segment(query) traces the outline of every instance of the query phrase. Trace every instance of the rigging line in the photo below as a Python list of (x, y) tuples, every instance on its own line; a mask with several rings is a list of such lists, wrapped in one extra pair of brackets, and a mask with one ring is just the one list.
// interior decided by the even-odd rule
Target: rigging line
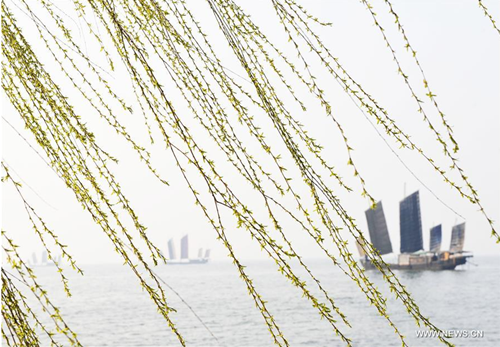
[[(18, 8), (22, 13), (34, 22), (38, 22), (41, 28), (43, 29), (50, 34), (52, 33), (49, 30), (41, 20), (36, 15), (32, 13), (30, 14), (25, 11), (18, 5), (12, 0), (11, 0), (12, 4)], [(109, 76), (114, 79), (113, 75), (105, 69), (96, 63), (95, 63), (87, 57), (82, 56), (88, 63), (101, 70), (101, 71)], [(54, 37), (53, 38), (53, 39), (58, 41), (58, 42), (77, 54), (80, 55), (80, 53), (75, 49), (65, 42), (58, 38)]]
[[(203, 321), (196, 313), (192, 307), (182, 298), (180, 294), (176, 291), (168, 284), (157, 274), (151, 270), (155, 276), (176, 295), (179, 297), (179, 298), (188, 308), (200, 322), (210, 334), (217, 342), (220, 346), (221, 345), (220, 341)], [(57, 174), (57, 172), (50, 165), (33, 146), (29, 143), (25, 137), (21, 135), (13, 125), (2, 115), (3, 120), (27, 143), (32, 150), (36, 152), (41, 159)], [(30, 187), (8, 163), (4, 159), (4, 162), (20, 179), (23, 182), (43, 201), (49, 206), (54, 209), (57, 210), (40, 196), (34, 189)], [(128, 245), (126, 246), (130, 249)]]
[(223, 68), (225, 70), (226, 70), (235, 76), (238, 77), (244, 81), (250, 84), (254, 84), (251, 81), (230, 69), (223, 65), (219, 62), (217, 62), (213, 60), (209, 57), (207, 55), (207, 59), (211, 61), (213, 64), (217, 64)]
[[(382, 139), (385, 144), (399, 161), (414, 178), (428, 191), (442, 204), (446, 207), (456, 215), (465, 220), (465, 218), (451, 207), (445, 203), (442, 199), (438, 197), (436, 193), (427, 186), (409, 167), (390, 145), (387, 140), (383, 136), (378, 129), (370, 120), (363, 109), (358, 104), (349, 93), (347, 93), (350, 99), (356, 106), (360, 110), (364, 117), (371, 126), (377, 133), (380, 138)], [(339, 81), (336, 82), (342, 87)]]
[[(460, 214), (448, 205), (440, 198), (414, 173), (396, 152), (390, 145), (386, 139), (382, 135), (378, 129), (370, 120), (362, 108), (358, 105), (354, 99), (351, 94), (347, 93), (350, 99), (356, 106), (360, 110), (364, 117), (371, 126), (377, 133), (386, 145), (408, 172), (410, 172), (413, 177), (428, 191), (442, 204), (446, 207), (456, 215), (465, 220), (465, 218)], [(249, 83), (251, 83), (249, 80), (236, 73), (222, 65), (221, 65), (223, 69), (228, 71), (238, 77)], [(335, 81), (344, 89), (341, 84), (338, 80)]]
[[(352, 95), (347, 92), (347, 94), (351, 100), (361, 112), (367, 121), (376, 132), (390, 150), (411, 175), (428, 191), (442, 204), (446, 207), (456, 215), (465, 220), (465, 218), (448, 205), (440, 198), (414, 173), (396, 152), (390, 145), (386, 139), (382, 135), (379, 131), (377, 127), (371, 122), (369, 118), (364, 111), (356, 102), (353, 98)], [(222, 65), (223, 70), (224, 69), (249, 83), (251, 83), (249, 80)], [(344, 89), (339, 81), (336, 78), (336, 82), (340, 85), (342, 89)], [(207, 59), (211, 60), (210, 58)]]
[(78, 18), (78, 22), (77, 22), (70, 16), (59, 7), (53, 2), (49, 5), (55, 6), (54, 7), (58, 10), (65, 16), (75, 24), (78, 28), (80, 38), (83, 40), (85, 48), (86, 54), (88, 57), (88, 52), (87, 43), (83, 34), (83, 32), (80, 20), (81, 19), (79, 15)]
[(16, 132), (18, 136), (22, 138), (35, 153), (42, 159), (49, 168), (57, 174), (57, 173), (55, 170), (46, 160), (29, 142), (10, 122), (3, 116), (2, 115), (2, 119)]
[[(396, 157), (408, 172), (410, 172), (413, 177), (428, 191), (442, 204), (446, 207), (456, 215), (465, 220), (465, 218), (448, 205), (440, 198), (412, 171), (402, 159), (395, 151), (388, 142), (381, 134), (374, 124), (370, 120), (362, 108), (360, 107), (349, 93), (347, 93), (350, 99), (356, 106), (361, 112), (367, 121), (376, 132), (390, 150)], [(235, 72), (230, 69), (219, 63), (220, 66), (224, 69), (248, 83), (252, 83), (252, 82)], [(208, 58), (212, 63), (216, 63), (209, 56)], [(338, 83), (342, 88), (342, 86), (338, 80), (335, 81)]]
[(22, 284), (23, 284), (28, 287), (30, 287), (30, 285), (24, 280), (18, 278), (18, 277), (7, 270), (4, 269), (6, 268), (2, 268), (2, 272), (6, 273), (7, 274), (18, 281)]
[(218, 339), (208, 327), (201, 319), (196, 313), (193, 309), (180, 295), (177, 291), (176, 291), (168, 284), (158, 275), (152, 270), (151, 270), (165, 286), (167, 286), (173, 293), (179, 297), (179, 298), (189, 309), (200, 322), (210, 334), (217, 342), (220, 346), (221, 345), (220, 341)]
[[(167, 287), (176, 295), (178, 296), (180, 300), (184, 303), (200, 322), (210, 334), (217, 342), (221, 347), (221, 344), (219, 340), (213, 333), (209, 328), (196, 313), (192, 307), (185, 301), (177, 291), (172, 288), (172, 286), (167, 283), (156, 273), (152, 270), (150, 271)], [(18, 278), (14, 275), (8, 271), (3, 268), (2, 267), (2, 271), (5, 272), (23, 284), (27, 286), (29, 286), (25, 281)], [(131, 249), (127, 244), (124, 245), (128, 248)]]
[[(205, 323), (203, 321), (194, 310), (183, 298), (176, 290), (174, 290), (172, 286), (168, 284), (165, 280), (154, 271), (150, 269), (151, 273), (157, 277), (160, 281), (176, 295), (193, 314), (197, 319), (217, 342), (219, 346), (224, 346)], [(133, 250), (132, 249), (128, 244), (124, 243), (124, 244), (129, 250)]]
[(12, 170), (25, 185), (40, 199), (51, 208), (56, 211), (58, 211), (57, 209), (48, 202), (31, 187), (16, 171), (12, 166), (7, 163), (5, 159), (2, 159), (2, 162), (10, 169), (8, 170)]
[[(407, 165), (395, 151), (390, 145), (386, 139), (382, 135), (379, 131), (377, 127), (371, 122), (369, 118), (364, 111), (360, 106), (354, 99), (350, 93), (346, 92), (350, 99), (361, 112), (365, 118), (371, 126), (377, 133), (379, 137), (383, 140), (386, 145), (401, 163), (414, 177), (422, 186), (432, 194), (435, 198), (456, 215), (460, 217), (465, 220), (465, 218), (448, 205), (442, 200), (422, 181), (417, 176)], [(342, 85), (339, 80), (335, 79), (336, 81), (344, 91), (345, 89)]]

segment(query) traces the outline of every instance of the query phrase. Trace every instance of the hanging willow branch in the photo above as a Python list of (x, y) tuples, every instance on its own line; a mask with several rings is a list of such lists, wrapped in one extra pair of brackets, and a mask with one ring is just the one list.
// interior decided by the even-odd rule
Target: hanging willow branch
[(484, 15), (488, 18), (492, 25), (495, 30), (500, 34), (500, 30), (492, 16), (487, 8), (484, 4), (482, 0), (478, 0), (478, 4), (479, 6), (483, 11)]
[[(7, 264), (16, 272), (15, 276), (2, 267), (2, 315), (3, 319), (2, 330), (2, 337), (8, 346), (30, 346), (41, 345), (36, 328), (40, 329), (49, 339), (53, 345), (60, 346), (64, 345), (56, 339), (58, 333), (64, 336), (71, 345), (81, 345), (76, 334), (65, 322), (59, 310), (52, 302), (47, 293), (38, 282), (32, 268), (23, 260), (18, 251), (19, 246), (15, 244), (12, 238), (8, 236), (7, 232), (2, 230), (3, 243), (2, 247), (6, 256)], [(66, 261), (76, 272), (83, 275), (82, 271), (67, 251), (65, 246), (58, 240), (58, 236), (51, 230), (25, 198), (21, 190), (21, 184), (14, 180), (6, 166), (2, 163), (4, 174), (2, 181), (12, 183), (22, 202), (29, 220), (35, 233), (42, 243), (50, 261), (54, 264), (61, 278), (66, 296), (71, 296), (67, 278), (64, 273), (61, 263), (55, 259), (54, 252), (48, 243), (52, 242), (61, 254), (61, 259)], [(55, 328), (54, 332), (46, 324), (42, 323), (38, 313), (29, 305), (23, 290), (19, 289), (19, 285), (28, 288), (40, 307), (49, 317)]]
[[(423, 151), (421, 147), (351, 75), (321, 40), (312, 26), (325, 25), (292, 0), (269, 0), (271, 5), (295, 55), (294, 59), (269, 38), (236, 3), (230, 0), (205, 0), (234, 59), (241, 67), (236, 74), (225, 66), (212, 39), (193, 13), (189, 1), (125, 0), (73, 0), (73, 14), (78, 16), (107, 66), (101, 67), (74, 37), (65, 14), (51, 0), (2, 0), (2, 88), (53, 169), (108, 238), (152, 300), (181, 345), (186, 343), (171, 317), (174, 310), (169, 304), (163, 287), (148, 260), (156, 265), (166, 260), (149, 238), (147, 231), (114, 175), (113, 167), (119, 162), (93, 134), (76, 105), (76, 95), (130, 147), (153, 175), (167, 188), (168, 182), (157, 170), (148, 150), (136, 140), (122, 123), (123, 114), (142, 118), (151, 143), (161, 141), (180, 171), (194, 199), (227, 251), (265, 323), (275, 344), (285, 347), (289, 344), (278, 323), (235, 253), (227, 232), (227, 225), (234, 222), (252, 238), (275, 264), (277, 269), (309, 302), (345, 344), (351, 345), (348, 318), (298, 252), (282, 225), (286, 217), (315, 242), (320, 250), (355, 283), (371, 305), (384, 317), (405, 347), (405, 338), (388, 314), (387, 299), (370, 280), (349, 250), (346, 237), (349, 233), (360, 245), (392, 291), (416, 322), (436, 331), (441, 331), (422, 314), (413, 298), (361, 231), (340, 200), (339, 192), (356, 192), (367, 198), (372, 206), (375, 202), (357, 166), (348, 136), (311, 69), (314, 59), (401, 147), (418, 152), (460, 194), (479, 206), (492, 227), (492, 235), (500, 240), (475, 191), (454, 157), (458, 149), (451, 128), (428, 85), (423, 69), (391, 3), (385, 1), (423, 77), (425, 87), (448, 136), (443, 138), (425, 111), (370, 4), (363, 0), (393, 55), (397, 67), (426, 122), (452, 164), (449, 170), (441, 169), (437, 160)], [(349, 166), (358, 181), (359, 187), (350, 187), (324, 154), (322, 146), (309, 133), (297, 114), (304, 114), (309, 106), (296, 87), (304, 88), (315, 99), (343, 140)], [(32, 344), (40, 340), (30, 322), (37, 319), (29, 306), (16, 304), (22, 296), (7, 272), (2, 272), (2, 294), (6, 299), (4, 319), (8, 321), (9, 332), (2, 330), (5, 341), (17, 337)], [(50, 231), (31, 205), (24, 198), (5, 165), (6, 178), (14, 183), (38, 236), (49, 235), (58, 246), (57, 235)], [(136, 100), (128, 100), (117, 92), (108, 80), (119, 69), (125, 69), (130, 80), (129, 86)], [(234, 173), (255, 192), (259, 202), (251, 201), (229, 177)], [(17, 257), (9, 263), (15, 268), (32, 273), (19, 258), (12, 240), (4, 235), (10, 246), (4, 251)], [(60, 72), (53, 75), (33, 46), (41, 47)], [(215, 163), (216, 152), (223, 153), (233, 171), (228, 175)], [(38, 36), (30, 37), (18, 17), (25, 17)], [(457, 172), (465, 184), (465, 190), (448, 177)], [(305, 272), (305, 278), (299, 277), (291, 259)], [(70, 344), (80, 344), (73, 333), (67, 333)], [(203, 134), (191, 129), (195, 122)], [(247, 80), (241, 85), (235, 75)], [(265, 209), (265, 217), (254, 211)], [(62, 85), (71, 85), (72, 90), (63, 89)], [(309, 190), (309, 198), (300, 194)], [(291, 96), (292, 104), (284, 103)]]

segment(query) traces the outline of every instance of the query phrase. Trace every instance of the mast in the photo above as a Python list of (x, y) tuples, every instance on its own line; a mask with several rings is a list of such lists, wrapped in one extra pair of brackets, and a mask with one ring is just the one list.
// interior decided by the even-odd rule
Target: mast
[(430, 229), (430, 237), (429, 250), (432, 252), (439, 252), (441, 247), (442, 237), (442, 225), (440, 224)]
[(452, 233), (450, 245), (450, 252), (455, 253), (464, 251), (463, 250), (465, 234), (465, 222), (460, 224), (453, 226), (452, 231)]
[(173, 239), (170, 239), (168, 242), (169, 260), (177, 259), (177, 256), (175, 246)]
[(187, 259), (189, 258), (189, 254), (188, 235), (185, 235), (181, 240), (181, 259)]
[(423, 249), (422, 227), (421, 222), (421, 217), (419, 196), (419, 192), (417, 191), (400, 201), (400, 228), (401, 242), (400, 253), (412, 253)]
[(381, 255), (392, 253), (392, 246), (389, 234), (383, 209), (382, 203), (380, 200), (377, 204), (375, 209), (369, 209), (365, 211), (371, 241), (374, 247), (378, 250)]
[(47, 264), (48, 260), (47, 256), (47, 252), (44, 250), (42, 253), (41, 260), (41, 264), (45, 264), (43, 265)]

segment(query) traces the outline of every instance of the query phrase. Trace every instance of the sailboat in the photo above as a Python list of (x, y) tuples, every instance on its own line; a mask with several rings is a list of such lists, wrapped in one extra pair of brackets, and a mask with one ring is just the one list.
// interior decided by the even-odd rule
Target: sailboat
[[(38, 267), (55, 266), (54, 262), (49, 259), (48, 260), (48, 255), (46, 250), (43, 250), (41, 254), (40, 262), (39, 263), (35, 252), (32, 253), (31, 261), (28, 263), (32, 266)], [(56, 255), (58, 256), (54, 256), (53, 260), (57, 262), (59, 264), (61, 263), (62, 255)]]
[[(424, 251), (423, 241), (419, 192), (417, 191), (403, 199), (400, 203), (400, 252), (397, 263), (389, 264), (392, 269), (407, 270), (453, 270), (458, 266), (466, 263), (467, 259), (473, 256), (471, 253), (463, 250), (465, 235), (465, 223), (458, 224), (453, 226), (450, 247), (449, 251), (441, 251), (442, 231), (442, 224), (430, 228), (430, 246), (428, 251)], [(370, 238), (373, 245), (381, 255), (393, 253), (391, 242), (385, 218), (382, 202), (380, 200), (374, 209), (365, 210)], [(357, 245), (361, 255), (361, 263), (367, 269), (375, 268), (360, 246), (361, 241), (358, 240)]]
[(207, 249), (203, 255), (203, 248), (198, 249), (198, 257), (190, 259), (189, 256), (189, 239), (187, 234), (181, 238), (181, 250), (180, 259), (177, 258), (177, 254), (173, 238), (168, 241), (168, 249), (169, 255), (167, 265), (177, 265), (200, 264), (205, 264), (209, 261), (210, 255), (210, 249)]

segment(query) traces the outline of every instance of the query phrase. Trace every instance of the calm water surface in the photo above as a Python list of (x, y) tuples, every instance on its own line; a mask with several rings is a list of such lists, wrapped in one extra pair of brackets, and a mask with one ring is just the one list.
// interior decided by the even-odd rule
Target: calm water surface
[[(61, 285), (53, 268), (37, 268), (38, 278), (46, 287), (83, 344), (90, 346), (178, 346), (178, 342), (128, 269), (118, 265), (84, 266), (85, 276), (72, 275), (68, 269), (73, 296), (67, 300), (61, 290)], [(193, 309), (218, 339), (218, 344), (181, 300), (167, 288), (170, 305), (177, 309), (172, 318), (190, 346), (272, 346), (272, 341), (263, 320), (249, 296), (233, 265), (225, 262), (213, 262), (205, 265), (175, 266), (160, 266), (155, 271), (176, 290)], [(485, 336), (481, 338), (455, 338), (450, 340), (458, 346), (500, 346), (500, 301), (499, 297), (500, 279), (500, 257), (477, 257), (472, 259), (476, 265), (469, 265), (454, 271), (432, 272), (396, 272), (399, 277), (416, 299), (422, 313), (443, 330), (481, 330)], [(327, 322), (322, 320), (297, 288), (293, 287), (277, 272), (272, 263), (263, 262), (248, 262), (248, 273), (266, 301), (291, 346), (343, 346)], [(352, 328), (339, 325), (342, 331), (353, 340), (353, 346), (399, 346), (400, 342), (385, 320), (381, 318), (353, 283), (327, 261), (310, 260), (310, 267), (350, 321)], [(388, 302), (390, 316), (406, 337), (410, 346), (439, 346), (437, 339), (416, 337), (417, 327), (402, 305), (391, 296)], [(370, 277), (382, 292), (389, 294), (381, 276), (374, 272), (369, 272)], [(311, 284), (311, 291), (318, 292)]]

